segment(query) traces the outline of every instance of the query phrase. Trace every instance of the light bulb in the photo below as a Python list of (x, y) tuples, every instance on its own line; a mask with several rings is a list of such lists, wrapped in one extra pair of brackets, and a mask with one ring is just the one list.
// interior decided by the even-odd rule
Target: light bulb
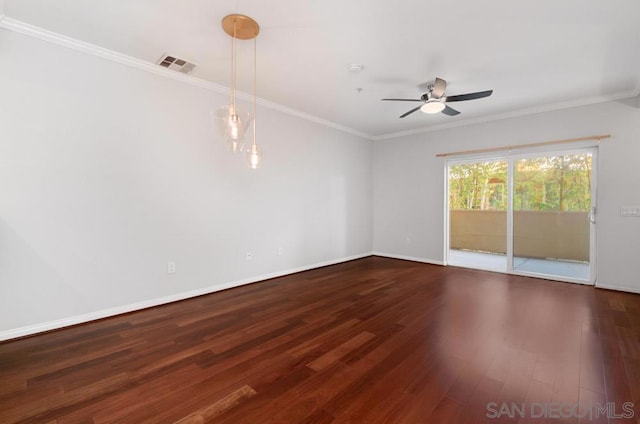
[(218, 109), (217, 114), (218, 119), (217, 121), (220, 134), (227, 147), (230, 151), (235, 153), (243, 151), (245, 135), (249, 125), (252, 121), (250, 114), (236, 109), (231, 105), (226, 105)]
[(240, 137), (240, 132), (241, 122), (239, 116), (236, 114), (231, 114), (229, 117), (228, 125), (229, 131), (229, 137), (233, 140), (238, 140)]
[(263, 155), (262, 151), (258, 147), (256, 144), (252, 144), (247, 150), (246, 154), (246, 158), (249, 166), (252, 170), (258, 168), (261, 162)]
[(420, 110), (425, 113), (431, 114), (438, 113), (445, 109), (445, 104), (438, 100), (430, 100), (425, 103), (425, 104), (421, 106)]
[(228, 150), (232, 152), (233, 153), (237, 153), (241, 151), (242, 151), (242, 145), (239, 141), (235, 140), (229, 139), (226, 143)]

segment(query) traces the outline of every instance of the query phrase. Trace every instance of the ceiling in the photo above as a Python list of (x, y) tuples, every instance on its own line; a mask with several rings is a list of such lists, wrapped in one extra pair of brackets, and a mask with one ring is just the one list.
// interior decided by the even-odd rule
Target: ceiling
[[(509, 115), (636, 95), (640, 89), (640, 2), (634, 0), (587, 1), (583, 0), (485, 0), (400, 0), (266, 0), (4, 0), (5, 15), (14, 19), (153, 63), (165, 52), (197, 63), (193, 76), (226, 86), (230, 86), (230, 39), (221, 28), (221, 19), (229, 13), (248, 14), (262, 26), (258, 41), (258, 97), (375, 137), (421, 129), (469, 123)], [(461, 114), (455, 117), (415, 113), (401, 120), (397, 117), (415, 105), (411, 103), (380, 102), (381, 97), (419, 98), (426, 84), (437, 76), (448, 80), (447, 95), (494, 89), (492, 97), (455, 104)], [(250, 93), (252, 42), (238, 42), (239, 89)], [(352, 62), (365, 66), (361, 73), (352, 73), (347, 69)]]

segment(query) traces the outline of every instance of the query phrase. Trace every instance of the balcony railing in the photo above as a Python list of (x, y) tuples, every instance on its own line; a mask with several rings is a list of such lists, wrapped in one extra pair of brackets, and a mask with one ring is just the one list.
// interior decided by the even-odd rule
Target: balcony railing
[[(590, 233), (588, 212), (528, 211), (514, 211), (514, 256), (521, 257), (578, 261), (589, 262), (589, 241)], [(506, 227), (506, 211), (484, 210), (451, 210), (450, 215), (450, 249), (456, 249), (506, 254)]]

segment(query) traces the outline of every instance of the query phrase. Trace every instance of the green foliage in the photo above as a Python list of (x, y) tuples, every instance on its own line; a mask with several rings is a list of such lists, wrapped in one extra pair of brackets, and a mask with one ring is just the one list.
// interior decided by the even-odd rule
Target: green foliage
[(493, 161), (449, 166), (449, 187), (450, 209), (506, 210), (507, 192), (507, 163), (503, 161)]
[[(514, 164), (514, 210), (571, 211), (588, 211), (591, 204), (591, 183), (592, 156), (589, 152), (579, 154), (538, 157), (518, 160)], [(507, 210), (507, 161), (490, 161), (470, 164), (449, 166), (449, 200), (451, 209)]]
[(540, 157), (519, 160), (515, 164), (514, 187), (514, 210), (582, 211), (588, 211), (591, 204), (591, 153)]

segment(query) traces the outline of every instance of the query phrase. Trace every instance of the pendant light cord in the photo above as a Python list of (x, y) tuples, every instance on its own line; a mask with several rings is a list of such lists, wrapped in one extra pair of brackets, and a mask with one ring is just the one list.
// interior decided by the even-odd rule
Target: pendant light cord
[(232, 114), (235, 115), (237, 114), (236, 109), (236, 50), (236, 35), (237, 37), (236, 28), (236, 21), (234, 18), (233, 25), (232, 50), (232, 110)]
[(257, 36), (254, 40), (254, 47), (253, 58), (254, 64), (253, 98), (253, 145), (256, 146), (256, 119), (257, 105), (256, 107), (257, 99), (257, 52)]

